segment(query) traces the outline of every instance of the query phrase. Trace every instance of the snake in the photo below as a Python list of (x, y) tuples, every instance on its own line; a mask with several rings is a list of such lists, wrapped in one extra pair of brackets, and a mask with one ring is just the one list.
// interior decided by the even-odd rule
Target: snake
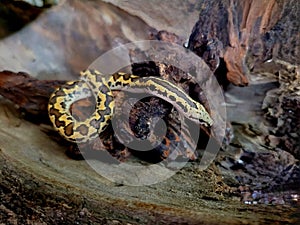
[[(211, 127), (213, 123), (212, 118), (203, 105), (193, 99), (181, 89), (172, 83), (159, 77), (152, 76), (146, 77), (142, 77), (127, 73), (118, 72), (111, 75), (103, 75), (97, 70), (88, 69), (80, 72), (80, 79), (66, 82), (64, 85), (56, 88), (49, 98), (48, 109), (49, 118), (57, 132), (65, 139), (70, 142), (77, 143), (87, 142), (96, 138), (107, 128), (114, 113), (115, 104), (112, 91), (117, 90), (122, 90), (134, 93), (147, 93), (160, 98), (170, 103), (188, 119), (206, 127)], [(95, 100), (95, 108), (89, 117), (82, 121), (73, 116), (71, 112), (71, 108), (72, 104), (80, 100), (93, 96)]]

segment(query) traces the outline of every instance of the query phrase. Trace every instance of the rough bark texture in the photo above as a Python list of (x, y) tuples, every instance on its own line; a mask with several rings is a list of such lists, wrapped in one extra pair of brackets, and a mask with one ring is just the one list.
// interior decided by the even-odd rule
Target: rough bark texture
[(220, 65), (219, 71), (215, 71), (217, 76), (224, 76), (223, 70), (227, 71), (227, 79), (232, 83), (236, 85), (243, 86), (249, 83), (247, 76), (249, 69), (245, 63), (247, 55), (253, 60), (250, 64), (251, 71), (268, 60), (275, 59), (284, 59), (293, 64), (299, 64), (299, 24), (297, 17), (299, 14), (299, 1), (275, 1), (277, 0), (250, 1), (226, 0), (224, 1), (203, 1), (199, 19), (195, 26), (189, 40), (189, 48), (205, 59), (213, 71), (217, 70)]
[(29, 117), (28, 119), (32, 118), (33, 121), (38, 122), (48, 122), (48, 114), (47, 109), (49, 98), (51, 94), (55, 89), (57, 87), (65, 83), (67, 81), (47, 80), (38, 80), (32, 77), (25, 73), (15, 73), (8, 71), (2, 71), (0, 77), (0, 95), (14, 102), (19, 108), (21, 112), (23, 111), (25, 115)]

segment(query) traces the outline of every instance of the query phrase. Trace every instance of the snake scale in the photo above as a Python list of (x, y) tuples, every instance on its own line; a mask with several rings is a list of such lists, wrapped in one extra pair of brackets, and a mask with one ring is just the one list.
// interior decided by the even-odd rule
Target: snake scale
[[(119, 72), (109, 76), (103, 76), (98, 70), (85, 70), (80, 73), (81, 77), (79, 80), (66, 82), (66, 84), (56, 89), (50, 97), (48, 108), (49, 117), (54, 127), (60, 134), (64, 138), (68, 141), (79, 143), (86, 142), (98, 137), (101, 132), (108, 126), (110, 120), (113, 115), (115, 106), (113, 97), (112, 90), (123, 90), (135, 93), (147, 93), (161, 98), (170, 103), (187, 118), (197, 123), (208, 127), (212, 125), (213, 121), (203, 105), (193, 99), (182, 90), (170, 82), (157, 77), (141, 77), (134, 75)], [(77, 120), (72, 114), (70, 110), (72, 104), (81, 99), (88, 98), (92, 94), (96, 101), (95, 109), (90, 117), (83, 121)]]

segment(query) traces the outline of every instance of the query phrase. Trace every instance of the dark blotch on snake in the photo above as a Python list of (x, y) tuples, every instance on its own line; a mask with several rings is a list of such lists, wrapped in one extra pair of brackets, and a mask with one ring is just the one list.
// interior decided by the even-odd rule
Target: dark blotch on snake
[(73, 123), (68, 124), (65, 128), (64, 127), (65, 133), (67, 136), (71, 136), (73, 133)]
[(84, 136), (86, 136), (88, 134), (89, 128), (87, 125), (83, 124), (78, 127), (78, 131)]

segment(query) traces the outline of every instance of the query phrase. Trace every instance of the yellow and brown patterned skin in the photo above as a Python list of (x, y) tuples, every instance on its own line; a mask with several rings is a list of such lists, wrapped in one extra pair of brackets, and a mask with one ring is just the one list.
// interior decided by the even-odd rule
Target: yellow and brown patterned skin
[[(123, 73), (116, 73), (110, 76), (103, 76), (98, 70), (86, 70), (81, 73), (81, 79), (77, 81), (71, 81), (56, 89), (50, 98), (48, 106), (49, 117), (55, 129), (67, 140), (71, 142), (86, 142), (95, 138), (106, 128), (114, 112), (114, 103), (112, 90), (123, 90), (135, 93), (147, 93), (161, 98), (169, 102), (180, 112), (186, 117), (194, 122), (199, 123), (207, 127), (212, 125), (213, 121), (208, 113), (202, 105), (194, 100), (182, 90), (173, 84), (167, 81), (157, 77), (145, 77), (141, 78), (135, 75)], [(91, 116), (84, 121), (80, 121), (73, 117), (70, 111), (71, 105), (78, 100), (90, 97), (91, 92), (96, 101), (95, 109)]]

